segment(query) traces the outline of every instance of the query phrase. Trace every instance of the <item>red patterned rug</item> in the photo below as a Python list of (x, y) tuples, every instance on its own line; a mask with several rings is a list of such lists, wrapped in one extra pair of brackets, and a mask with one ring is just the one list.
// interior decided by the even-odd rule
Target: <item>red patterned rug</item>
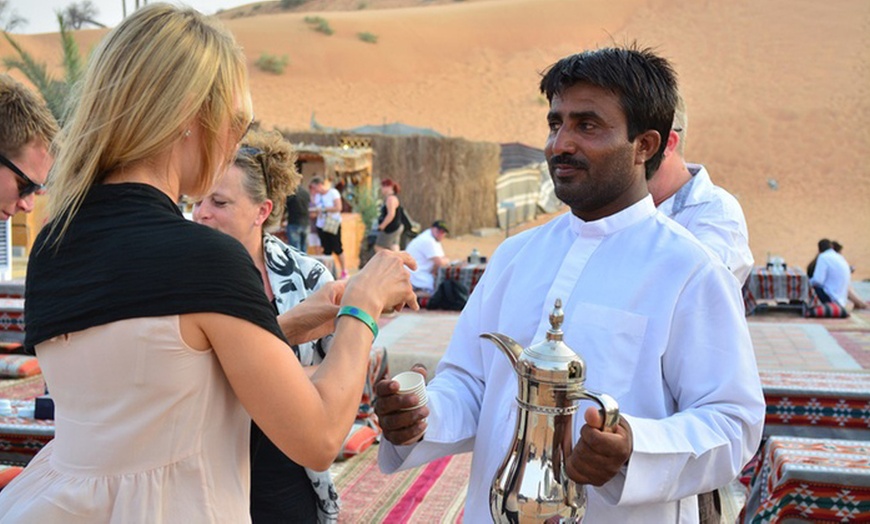
[(0, 380), (0, 398), (15, 399), (21, 400), (34, 398), (45, 393), (45, 384), (42, 374), (19, 379), (4, 379)]
[(460, 523), (462, 519), (472, 454), (464, 454), (440, 459), (418, 468), (389, 475), (381, 473), (377, 465), (378, 446), (372, 446), (363, 453), (340, 465), (340, 470), (335, 476), (335, 482), (341, 496), (342, 507), (339, 519), (340, 523), (426, 523), (441, 522)]

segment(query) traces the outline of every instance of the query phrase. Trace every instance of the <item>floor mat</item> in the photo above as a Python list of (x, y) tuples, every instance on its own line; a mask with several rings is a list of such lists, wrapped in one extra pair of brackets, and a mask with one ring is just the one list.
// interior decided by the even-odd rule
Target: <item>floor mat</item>
[(360, 455), (347, 461), (334, 471), (334, 480), (341, 497), (341, 508), (339, 522), (348, 523), (364, 522), (407, 523), (461, 522), (472, 456), (468, 453), (439, 459), (420, 467), (390, 475), (381, 473), (377, 464), (378, 446), (372, 446)]
[(850, 331), (839, 331), (830, 330), (831, 334), (842, 348), (847, 352), (866, 370), (870, 370), (870, 330)]

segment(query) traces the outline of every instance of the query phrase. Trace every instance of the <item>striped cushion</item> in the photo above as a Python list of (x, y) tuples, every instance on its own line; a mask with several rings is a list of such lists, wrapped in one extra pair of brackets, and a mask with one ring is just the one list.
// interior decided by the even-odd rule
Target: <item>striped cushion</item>
[(0, 342), (0, 353), (24, 353), (24, 348), (23, 344), (16, 342)]
[(845, 318), (849, 317), (848, 309), (833, 302), (806, 307), (804, 311), (804, 317), (831, 318)]
[(361, 453), (367, 449), (378, 440), (379, 434), (377, 430), (363, 423), (355, 423), (343, 444), (337, 460), (345, 460)]
[(427, 309), (429, 301), (431, 298), (431, 294), (423, 291), (415, 291), (417, 298), (418, 303), (421, 309)]
[(41, 373), (41, 369), (36, 357), (21, 355), (0, 355), (0, 377), (7, 378), (19, 378), (31, 376)]

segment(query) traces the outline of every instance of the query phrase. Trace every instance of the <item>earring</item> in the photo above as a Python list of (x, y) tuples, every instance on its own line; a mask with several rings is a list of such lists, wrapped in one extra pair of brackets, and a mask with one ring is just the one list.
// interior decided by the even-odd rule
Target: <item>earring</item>
[(191, 130), (187, 129), (189, 130), (185, 130), (183, 134), (184, 137), (187, 138), (191, 136)]

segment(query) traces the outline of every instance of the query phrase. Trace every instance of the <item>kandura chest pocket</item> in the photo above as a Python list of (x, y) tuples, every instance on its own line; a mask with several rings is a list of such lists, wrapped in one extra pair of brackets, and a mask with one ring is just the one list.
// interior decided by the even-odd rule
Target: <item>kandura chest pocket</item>
[(569, 320), (563, 328), (566, 343), (586, 361), (587, 369), (587, 385), (588, 389), (613, 396), (618, 399), (628, 393), (637, 375), (639, 366), (645, 356), (641, 353), (648, 323), (648, 318), (642, 315), (610, 307), (587, 303), (580, 303), (573, 306), (573, 311), (568, 312)]

